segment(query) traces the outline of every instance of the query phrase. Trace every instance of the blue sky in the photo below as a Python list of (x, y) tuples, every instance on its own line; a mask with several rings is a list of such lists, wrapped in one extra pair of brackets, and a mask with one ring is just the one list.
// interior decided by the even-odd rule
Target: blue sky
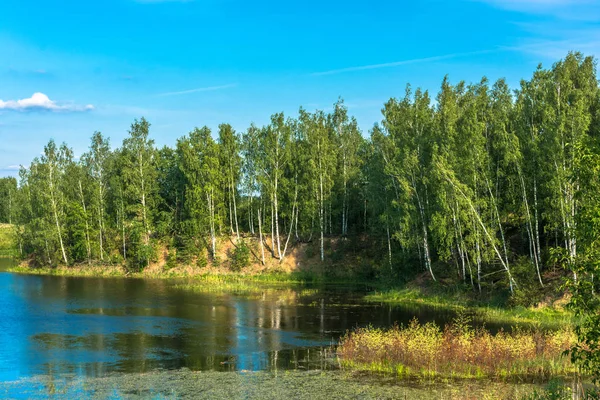
[(245, 130), (251, 122), (264, 125), (275, 111), (295, 115), (300, 105), (308, 109), (328, 109), (341, 95), (365, 134), (380, 117), (381, 106), (388, 98), (402, 96), (407, 83), (432, 91), (435, 96), (445, 73), (454, 81), (477, 81), (484, 75), (493, 80), (504, 76), (514, 88), (521, 78), (528, 78), (539, 62), (548, 66), (572, 49), (598, 56), (600, 43), (600, 2), (592, 0), (518, 0), (336, 1), (253, 2), (237, 0), (104, 0), (100, 2), (75, 0), (0, 0), (0, 176), (16, 175), (18, 164), (28, 164), (50, 138), (70, 144), (77, 156), (87, 149), (92, 132), (99, 131), (110, 137), (113, 147), (119, 146), (134, 118), (145, 116), (151, 123), (152, 134), (158, 145), (174, 145), (176, 139), (202, 124), (214, 129), (222, 122), (229, 122), (238, 130)]

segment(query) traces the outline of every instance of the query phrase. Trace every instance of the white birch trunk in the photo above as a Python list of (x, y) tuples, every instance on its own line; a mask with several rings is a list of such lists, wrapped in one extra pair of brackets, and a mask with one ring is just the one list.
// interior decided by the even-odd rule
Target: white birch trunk
[(66, 266), (68, 263), (68, 261), (62, 237), (61, 227), (60, 226), (58, 214), (58, 207), (56, 197), (54, 182), (53, 183), (54, 175), (54, 170), (55, 166), (51, 163), (49, 166), (49, 180), (50, 190), (51, 204), (52, 208), (60, 246), (63, 259)]
[(495, 244), (494, 240), (483, 223), (482, 219), (477, 211), (471, 201), (458, 186), (454, 184), (450, 178), (446, 177), (447, 181), (456, 189), (467, 202), (472, 210), (473, 214), (480, 226), (499, 259), (505, 270), (508, 276), (511, 293), (513, 293), (514, 289), (515, 283), (513, 278), (509, 267), (506, 263), (501, 253)]
[(258, 211), (258, 218), (259, 232), (259, 236), (261, 251), (261, 255), (262, 259), (261, 259), (263, 267), (265, 264), (265, 257), (263, 239), (262, 231), (261, 214), (261, 210), (259, 206)]
[(78, 183), (81, 202), (84, 213), (85, 223), (86, 248), (88, 261), (88, 264), (91, 264), (91, 249), (89, 229), (87, 210), (83, 193), (81, 180), (79, 180)]

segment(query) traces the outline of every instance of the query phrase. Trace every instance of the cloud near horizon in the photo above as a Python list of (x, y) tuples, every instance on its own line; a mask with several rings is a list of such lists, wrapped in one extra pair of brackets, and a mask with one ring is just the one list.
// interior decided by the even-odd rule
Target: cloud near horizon
[(94, 106), (90, 104), (84, 106), (72, 104), (58, 104), (43, 93), (39, 92), (35, 92), (31, 97), (17, 100), (10, 100), (4, 101), (0, 98), (0, 110), (21, 111), (34, 111), (36, 110), (72, 112), (90, 111), (94, 109)]

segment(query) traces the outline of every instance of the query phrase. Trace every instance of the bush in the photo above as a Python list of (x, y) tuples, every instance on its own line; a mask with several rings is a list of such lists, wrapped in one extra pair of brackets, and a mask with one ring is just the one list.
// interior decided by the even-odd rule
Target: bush
[(110, 263), (113, 264), (119, 265), (123, 263), (124, 261), (123, 255), (118, 252), (114, 252), (109, 255), (109, 257)]
[(535, 267), (528, 257), (520, 257), (513, 265), (511, 269), (517, 284), (510, 299), (509, 304), (513, 306), (519, 306), (528, 307), (533, 306), (543, 300), (547, 290), (544, 290), (541, 286), (538, 280)]
[(238, 272), (250, 265), (250, 250), (247, 244), (242, 239), (238, 244), (233, 251), (231, 258), (230, 265), (230, 269), (233, 271)]
[(194, 257), (198, 252), (198, 247), (195, 240), (193, 238), (186, 236), (178, 236), (175, 241), (175, 245), (177, 249), (177, 261), (179, 264), (188, 265), (192, 263)]
[(206, 255), (206, 251), (202, 250), (203, 251), (200, 251), (197, 257), (196, 264), (197, 267), (200, 268), (205, 268), (208, 264), (208, 260)]
[(176, 267), (177, 265), (177, 252), (175, 249), (171, 249), (167, 254), (166, 263), (164, 267), (165, 271)]

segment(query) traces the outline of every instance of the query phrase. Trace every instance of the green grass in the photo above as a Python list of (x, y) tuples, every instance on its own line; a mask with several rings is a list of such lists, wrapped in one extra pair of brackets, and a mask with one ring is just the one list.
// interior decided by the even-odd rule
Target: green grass
[(10, 272), (25, 274), (82, 277), (120, 277), (144, 278), (159, 279), (187, 279), (200, 285), (206, 282), (223, 285), (236, 284), (241, 282), (250, 283), (275, 285), (332, 284), (346, 284), (350, 285), (365, 284), (359, 280), (330, 278), (324, 275), (310, 272), (294, 272), (290, 273), (278, 272), (265, 272), (254, 274), (236, 273), (232, 272), (215, 274), (199, 270), (195, 273), (177, 270), (160, 270), (136, 272), (129, 272), (121, 266), (111, 265), (80, 265), (69, 267), (62, 266), (56, 267), (29, 267), (25, 265), (10, 268)]
[(80, 268), (59, 267), (55, 268), (49, 267), (38, 267), (34, 268), (21, 265), (18, 265), (7, 269), (7, 272), (30, 275), (66, 276), (73, 277), (122, 277), (126, 276), (124, 271), (120, 268), (111, 266), (105, 267), (96, 266), (92, 267)]
[(459, 312), (468, 311), (474, 314), (474, 319), (508, 325), (528, 325), (549, 328), (554, 328), (571, 324), (575, 322), (572, 314), (564, 309), (554, 308), (549, 306), (537, 308), (492, 306), (476, 300), (464, 292), (445, 293), (441, 291), (435, 292), (427, 292), (419, 288), (394, 289), (371, 293), (365, 297), (368, 302), (379, 302), (409, 306), (424, 306), (439, 309), (445, 309)]
[(284, 298), (295, 299), (299, 296), (306, 296), (316, 294), (318, 289), (303, 288), (303, 284), (290, 281), (274, 281), (251, 279), (235, 276), (204, 275), (204, 276), (195, 277), (187, 283), (174, 285), (176, 288), (201, 293), (234, 294), (250, 296), (255, 295), (277, 295), (280, 300)]

